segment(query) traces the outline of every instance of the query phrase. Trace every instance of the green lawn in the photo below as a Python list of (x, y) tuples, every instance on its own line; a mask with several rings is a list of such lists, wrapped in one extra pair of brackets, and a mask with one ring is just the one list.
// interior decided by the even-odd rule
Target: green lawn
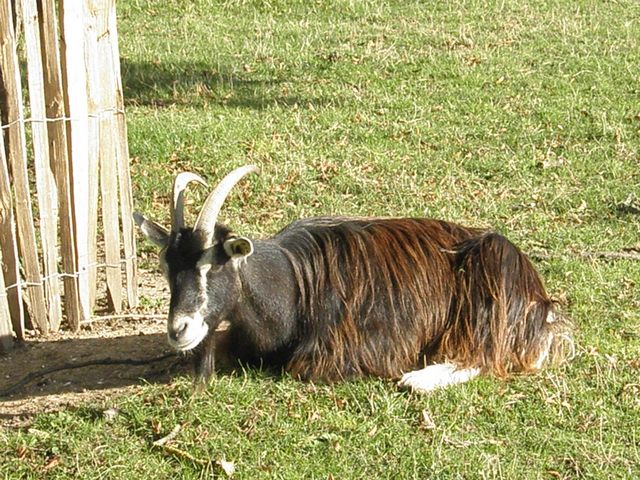
[[(57, 455), (61, 462), (46, 472), (49, 478), (199, 478), (226, 475), (217, 462), (223, 459), (235, 463), (235, 478), (316, 478), (320, 479), (381, 478), (640, 478), (640, 260), (596, 258), (594, 254), (640, 250), (640, 4), (636, 1), (461, 1), (457, 2), (307, 1), (118, 1), (120, 40), (136, 208), (168, 224), (171, 177), (182, 169), (196, 171), (213, 183), (234, 166), (256, 162), (263, 172), (241, 183), (220, 214), (238, 233), (268, 236), (296, 218), (320, 214), (429, 216), (497, 229), (533, 255), (549, 289), (576, 325), (576, 357), (570, 364), (530, 377), (516, 377), (506, 382), (485, 378), (424, 397), (398, 391), (392, 382), (371, 379), (331, 386), (318, 386), (254, 372), (217, 378), (207, 392), (194, 398), (188, 377), (167, 386), (149, 386), (140, 394), (36, 418), (33, 431), (0, 431), (0, 477), (39, 479), (48, 460)], [(167, 454), (151, 443), (179, 424), (183, 427), (172, 444), (179, 451)], [(104, 420), (102, 410), (115, 405), (120, 413), (111, 421)], [(195, 208), (206, 192), (195, 188), (192, 197)], [(139, 250), (152, 253), (154, 247), (141, 241)]]

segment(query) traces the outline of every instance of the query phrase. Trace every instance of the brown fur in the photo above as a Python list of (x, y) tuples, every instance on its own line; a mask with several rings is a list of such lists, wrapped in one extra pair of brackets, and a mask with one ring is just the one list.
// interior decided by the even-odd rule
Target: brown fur
[(547, 323), (547, 317), (553, 307), (539, 276), (530, 262), (513, 244), (498, 234), (439, 221), (420, 219), (312, 219), (296, 223), (280, 234), (278, 243), (284, 248), (293, 267), (299, 290), (297, 344), (285, 369), (302, 378), (331, 381), (365, 375), (397, 378), (403, 373), (434, 362), (451, 361), (461, 368), (476, 367), (499, 376), (506, 376), (510, 371), (530, 371), (543, 350), (547, 348), (550, 335), (564, 328), (564, 322)]

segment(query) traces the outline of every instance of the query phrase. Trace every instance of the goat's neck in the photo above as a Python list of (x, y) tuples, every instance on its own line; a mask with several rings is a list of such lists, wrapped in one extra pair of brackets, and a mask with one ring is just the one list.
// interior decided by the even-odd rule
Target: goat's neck
[(237, 308), (231, 320), (233, 326), (242, 330), (261, 352), (269, 352), (280, 348), (285, 344), (289, 343), (295, 332), (295, 322), (297, 293), (297, 287), (289, 261), (280, 247), (271, 241), (255, 241), (254, 246), (254, 253), (242, 264), (238, 266), (241, 292)]

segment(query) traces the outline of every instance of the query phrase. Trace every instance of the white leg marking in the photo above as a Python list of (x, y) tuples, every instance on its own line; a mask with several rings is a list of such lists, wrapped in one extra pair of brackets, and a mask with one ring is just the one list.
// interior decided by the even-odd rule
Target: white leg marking
[(400, 387), (409, 388), (413, 391), (426, 393), (432, 391), (437, 388), (441, 388), (456, 384), (463, 383), (474, 378), (479, 375), (480, 369), (476, 368), (464, 369), (458, 369), (451, 363), (440, 364), (432, 365), (425, 368), (404, 374), (398, 384)]

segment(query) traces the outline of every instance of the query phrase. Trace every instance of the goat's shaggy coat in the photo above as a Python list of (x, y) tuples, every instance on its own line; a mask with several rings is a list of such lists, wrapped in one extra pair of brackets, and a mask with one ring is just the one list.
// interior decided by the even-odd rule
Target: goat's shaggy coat
[(553, 304), (545, 293), (541, 280), (529, 261), (512, 243), (499, 234), (466, 228), (446, 222), (421, 219), (337, 219), (326, 218), (301, 221), (286, 229), (274, 239), (286, 252), (295, 273), (298, 292), (296, 345), (287, 364), (287, 370), (303, 378), (330, 380), (366, 375), (397, 378), (404, 372), (432, 363), (450, 362), (461, 368), (479, 368), (503, 377), (508, 371), (530, 371), (548, 346), (549, 335), (560, 326), (559, 322), (549, 323)]
[(512, 372), (537, 370), (556, 350), (567, 326), (562, 317), (555, 314), (537, 271), (517, 247), (497, 233), (436, 220), (404, 218), (318, 218), (296, 221), (269, 240), (253, 241), (236, 235), (215, 220), (223, 201), (235, 182), (256, 168), (249, 166), (232, 171), (208, 197), (194, 228), (184, 228), (182, 191), (190, 181), (203, 181), (194, 174), (181, 174), (175, 181), (171, 232), (136, 213), (136, 220), (146, 235), (163, 248), (160, 260), (172, 290), (168, 324), (169, 342), (180, 351), (196, 348), (196, 372), (205, 379), (212, 373), (217, 342), (213, 332), (223, 319), (231, 324), (225, 340), (227, 353), (240, 361), (281, 368), (302, 379), (329, 381), (369, 375), (402, 379), (400, 383), (422, 391), (467, 380), (482, 372), (502, 377)]

